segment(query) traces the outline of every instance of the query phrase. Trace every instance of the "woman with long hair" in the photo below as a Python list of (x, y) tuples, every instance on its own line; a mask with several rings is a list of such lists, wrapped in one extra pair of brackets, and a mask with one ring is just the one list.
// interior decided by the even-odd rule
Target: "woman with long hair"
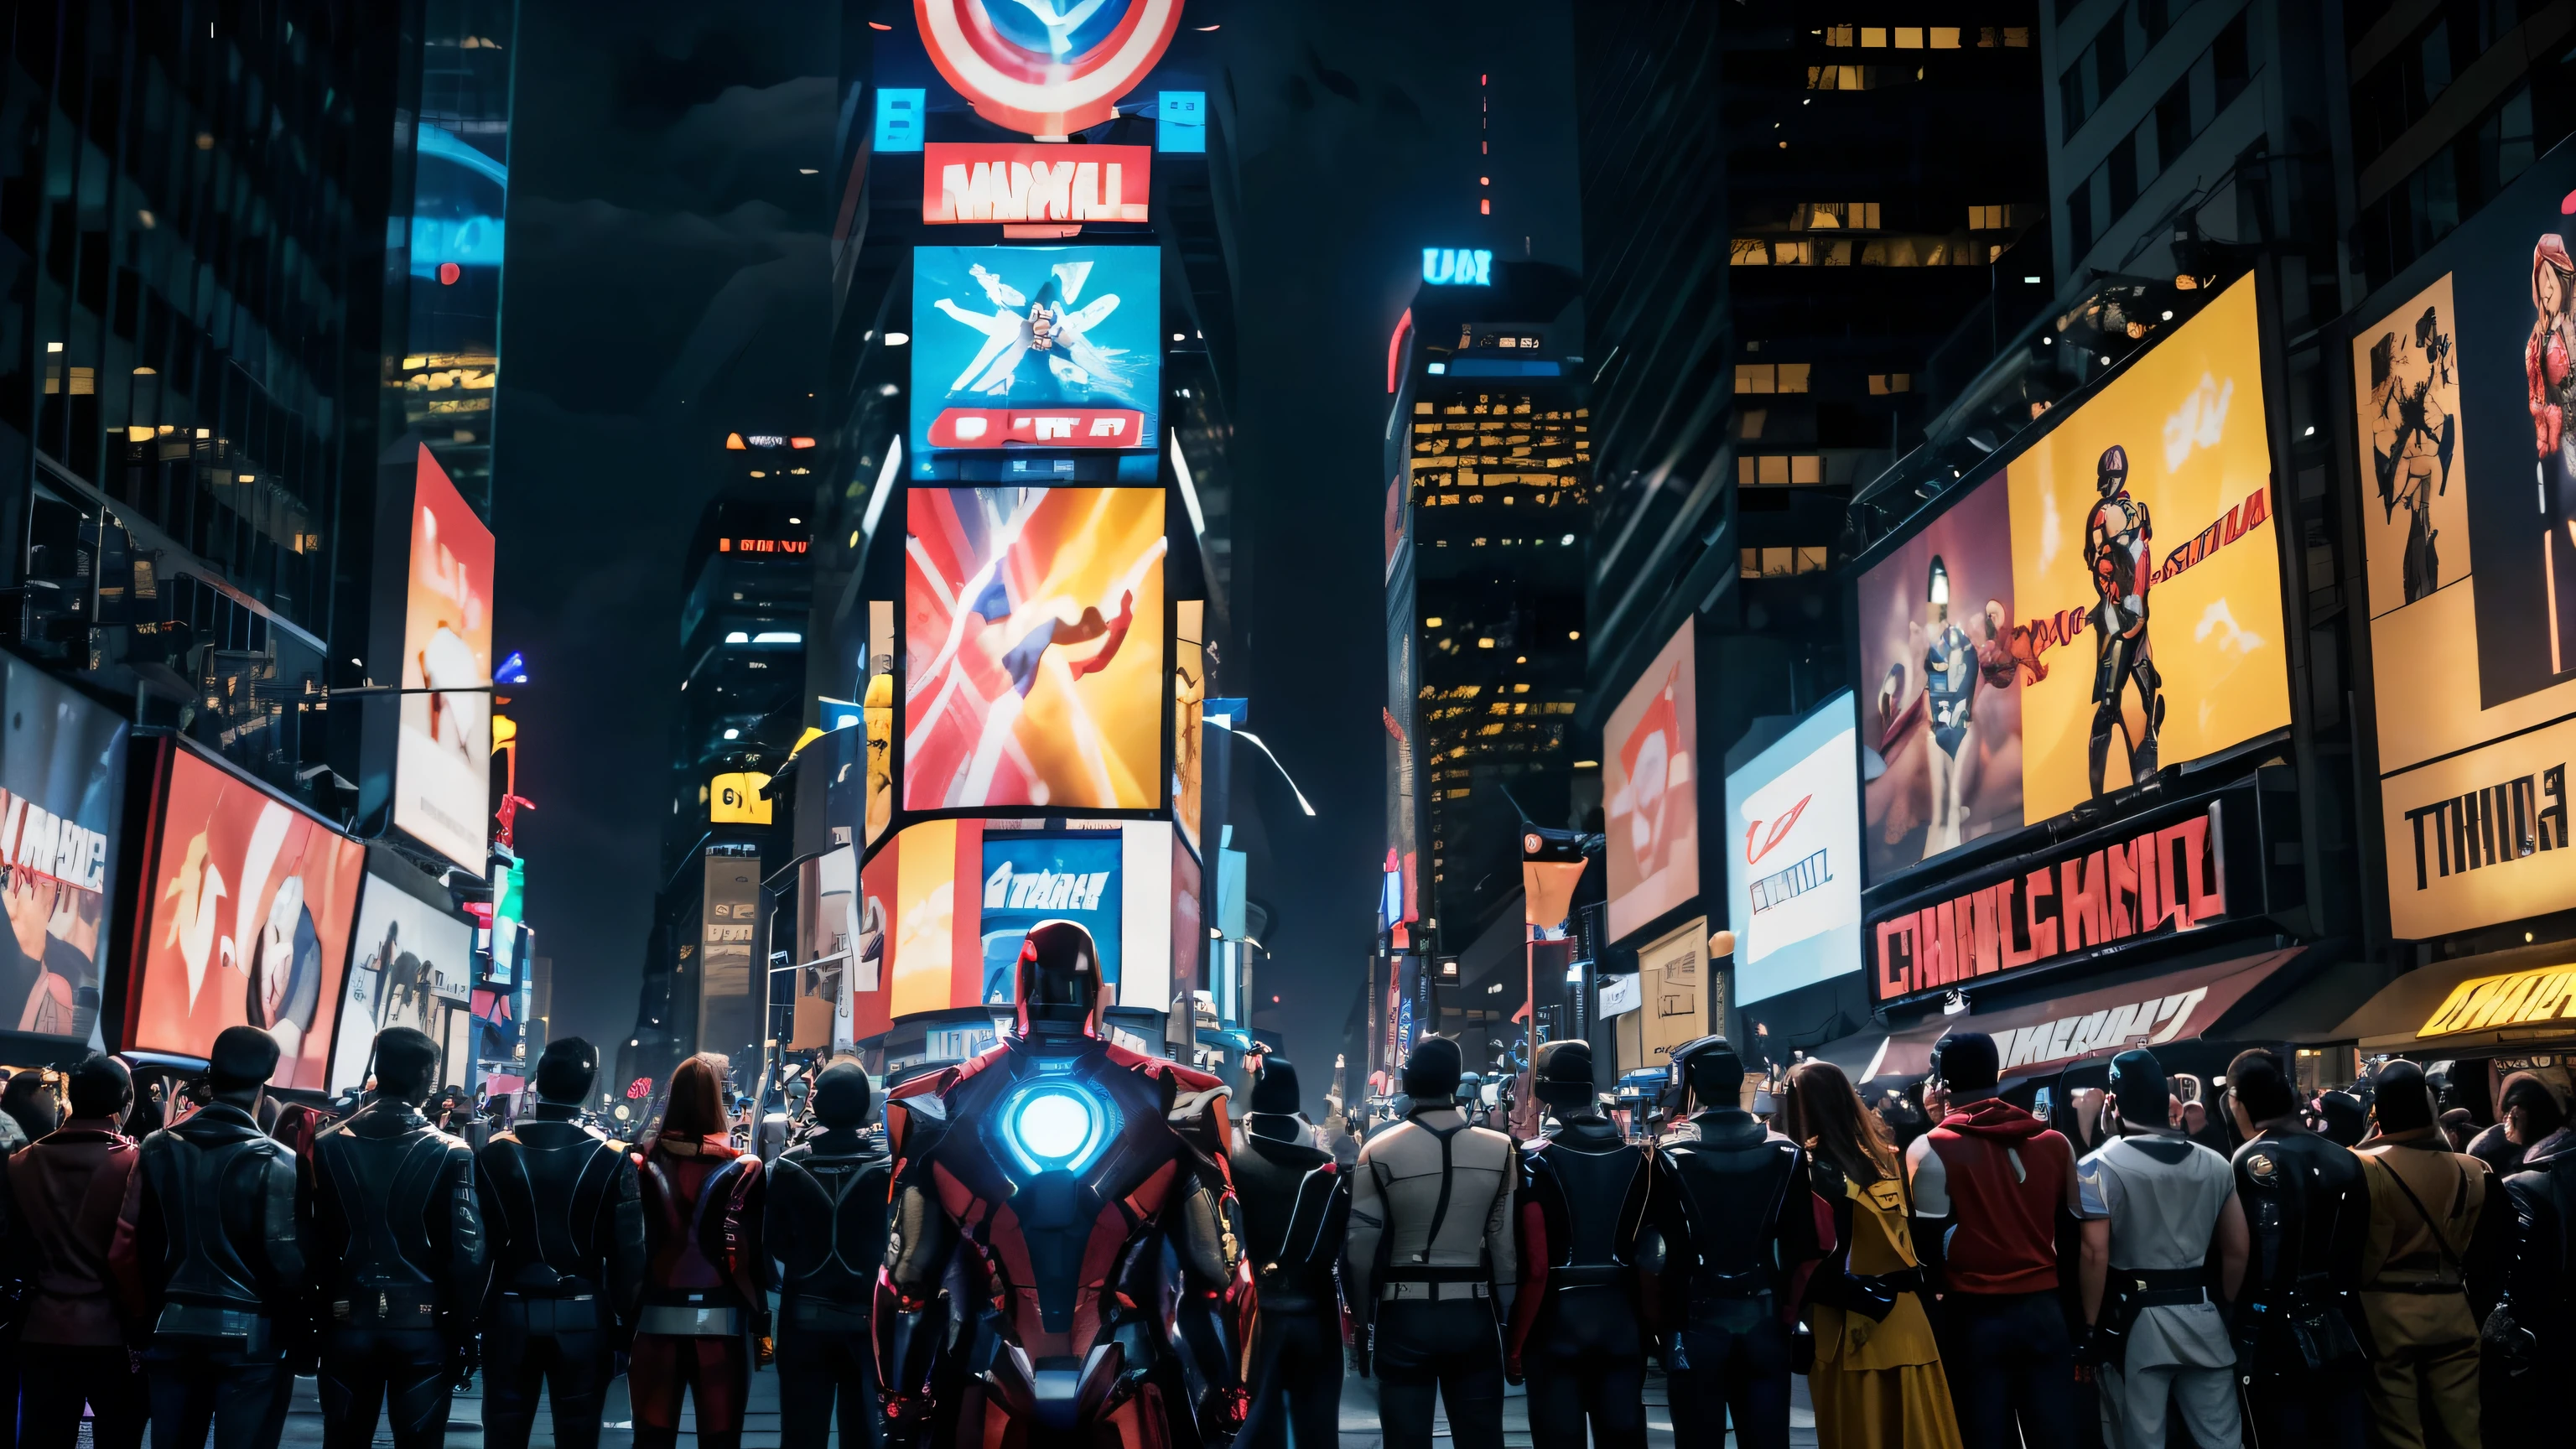
[(639, 1186), (646, 1228), (647, 1280), (631, 1353), (631, 1377), (637, 1449), (674, 1449), (684, 1389), (695, 1396), (698, 1439), (703, 1449), (739, 1449), (753, 1354), (765, 1365), (774, 1354), (766, 1296), (767, 1259), (761, 1236), (766, 1190), (760, 1162), (733, 1149), (721, 1087), (730, 1066), (722, 1056), (703, 1054), (684, 1061), (673, 1074), (660, 1127), (643, 1145)]
[(1815, 1274), (1809, 1293), (1815, 1347), (1810, 1382), (1820, 1449), (1960, 1449), (1959, 1431), (1924, 1299), (1924, 1282), (1908, 1229), (1909, 1210), (1898, 1154), (1875, 1114), (1869, 1112), (1840, 1068), (1812, 1059), (1790, 1069), (1781, 1127), (1809, 1153), (1815, 1190), (1834, 1214), (1836, 1248)]

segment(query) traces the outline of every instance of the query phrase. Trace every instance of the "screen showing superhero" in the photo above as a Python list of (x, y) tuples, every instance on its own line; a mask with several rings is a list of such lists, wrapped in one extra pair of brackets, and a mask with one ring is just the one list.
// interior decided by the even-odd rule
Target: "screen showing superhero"
[[(2131, 781), (2149, 782), (2156, 772), (2156, 739), (2166, 709), (2148, 635), (2148, 593), (2152, 570), (2152, 523), (2147, 507), (2128, 493), (2128, 451), (2116, 443), (2099, 456), (2096, 485), (2100, 498), (2085, 522), (2085, 561), (2098, 599), (2089, 615), (2096, 649), (2092, 720), (2088, 745), (2089, 782), (2093, 797), (2104, 794), (2105, 767), (2114, 732), (2121, 734)], [(2134, 689), (2134, 711), (2125, 698)]]
[[(2447, 278), (2408, 323), (2380, 331), (2355, 347), (2367, 346), (2368, 394), (2365, 406), (2380, 511), (2371, 537), (2373, 612), (2423, 599), (2445, 583), (2440, 565), (2439, 540), (2444, 530), (2436, 508), (2447, 513), (2465, 503), (2450, 490), (2459, 451), (2458, 385), (2451, 332), (2446, 327), (2450, 299)], [(2380, 565), (2382, 553), (2393, 555), (2399, 571), (2396, 598), (2387, 598)], [(2456, 529), (2458, 550), (2456, 576), (2467, 571), (2466, 530)], [(2378, 535), (2402, 527), (2402, 542)]]

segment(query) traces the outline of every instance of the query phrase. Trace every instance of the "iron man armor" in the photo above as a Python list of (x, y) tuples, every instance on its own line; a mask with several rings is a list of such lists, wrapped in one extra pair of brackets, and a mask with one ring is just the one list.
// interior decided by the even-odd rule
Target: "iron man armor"
[[(1046, 921), (1028, 932), (1017, 965), (1018, 1022), (1005, 1040), (972, 1060), (905, 1084), (889, 1094), (884, 1118), (894, 1163), (893, 1224), (871, 1314), (891, 1444), (920, 1444), (937, 1427), (978, 1449), (1031, 1449), (1056, 1443), (1158, 1449), (1225, 1444), (1243, 1422), (1254, 1291), (1229, 1172), (1223, 1090), (1215, 1078), (1111, 1045), (1100, 1037), (1101, 979), (1096, 947), (1079, 925)], [(953, 1334), (943, 1321), (944, 1310), (967, 1321)]]

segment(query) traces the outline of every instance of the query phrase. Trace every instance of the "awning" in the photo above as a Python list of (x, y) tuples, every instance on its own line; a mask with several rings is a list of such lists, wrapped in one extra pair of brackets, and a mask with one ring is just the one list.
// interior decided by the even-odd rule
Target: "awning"
[(1889, 1035), (1884, 1029), (1869, 1029), (1804, 1050), (1805, 1056), (1835, 1064), (1857, 1086), (1864, 1085), (1873, 1075), (1886, 1074), (1876, 1069)]
[(2030, 1077), (2091, 1057), (2105, 1058), (2133, 1047), (2154, 1046), (2207, 1035), (2231, 1009), (2302, 953), (2295, 947), (2225, 961), (2018, 1008), (1945, 1017), (1890, 1035), (1874, 1076), (1917, 1078), (1929, 1072), (1931, 1048), (1951, 1030), (1980, 1030), (1995, 1038), (2004, 1077)]
[(2384, 987), (2342, 1023), (2337, 1036), (2354, 1041), (2364, 1055), (2433, 1051), (2512, 1049), (2552, 1043), (2576, 1043), (2576, 945), (2562, 942), (2461, 958), (2416, 968)]

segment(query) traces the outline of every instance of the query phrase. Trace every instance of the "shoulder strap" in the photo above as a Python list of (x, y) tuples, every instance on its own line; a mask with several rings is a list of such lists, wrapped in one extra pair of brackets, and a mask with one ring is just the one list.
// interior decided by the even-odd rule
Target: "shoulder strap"
[(1437, 1239), (1451, 1203), (1454, 1183), (1453, 1138), (1465, 1129), (1466, 1123), (1446, 1130), (1432, 1129), (1416, 1120), (1412, 1125), (1438, 1139), (1441, 1154), (1440, 1185), (1430, 1221), (1425, 1233), (1423, 1250), (1426, 1255), (1436, 1247)]
[[(2417, 1213), (2446, 1267), (2465, 1278), (2465, 1269), (2443, 1232), (2400, 1173), (2389, 1163), (2383, 1161), (2380, 1165)], [(2454, 1162), (2455, 1171), (2460, 1172), (2464, 1191), (2467, 1184), (2465, 1170)]]

